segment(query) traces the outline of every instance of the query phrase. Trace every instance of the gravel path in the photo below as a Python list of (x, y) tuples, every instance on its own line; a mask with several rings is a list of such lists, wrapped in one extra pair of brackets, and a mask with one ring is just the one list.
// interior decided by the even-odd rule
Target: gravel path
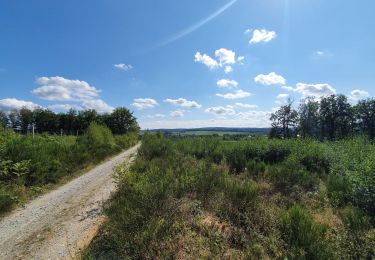
[(138, 150), (139, 144), (106, 162), (98, 166), (87, 173), (57, 189), (32, 201), (22, 208), (18, 209), (0, 221), (0, 259), (71, 259), (76, 257), (80, 250), (90, 242), (103, 220), (101, 213), (101, 207), (102, 203), (108, 200), (112, 192), (116, 189), (116, 185), (112, 177), (114, 167), (126, 161), (130, 162)]

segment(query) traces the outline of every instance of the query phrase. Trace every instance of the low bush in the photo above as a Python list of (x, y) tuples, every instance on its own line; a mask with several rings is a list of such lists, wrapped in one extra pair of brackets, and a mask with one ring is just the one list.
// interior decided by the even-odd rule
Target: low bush
[(3, 193), (0, 189), (0, 213), (2, 213), (10, 210), (15, 203), (15, 200), (9, 194), (5, 193)]
[(332, 255), (325, 240), (324, 235), (326, 231), (326, 227), (313, 222), (312, 218), (308, 212), (302, 208), (297, 206), (292, 206), (284, 215), (282, 219), (282, 235), (289, 249), (290, 255), (288, 256), (292, 259), (331, 259)]
[(293, 158), (281, 164), (269, 167), (269, 174), (276, 188), (286, 193), (297, 191), (312, 191), (316, 190), (319, 182), (319, 179), (312, 173), (307, 171), (295, 160)]
[(330, 201), (334, 206), (343, 206), (348, 203), (350, 196), (350, 185), (346, 177), (332, 174), (328, 176), (327, 185), (327, 194)]

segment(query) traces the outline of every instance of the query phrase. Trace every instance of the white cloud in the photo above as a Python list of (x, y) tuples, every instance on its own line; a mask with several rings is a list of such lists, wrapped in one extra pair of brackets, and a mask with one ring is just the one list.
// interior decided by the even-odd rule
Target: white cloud
[(325, 53), (322, 51), (318, 51), (315, 53), (319, 56), (324, 56)]
[(167, 116), (164, 114), (157, 114), (153, 115), (147, 115), (146, 118), (164, 118)]
[(357, 101), (369, 97), (369, 93), (366, 91), (357, 89), (352, 91), (348, 98), (353, 101)]
[(138, 99), (134, 99), (132, 106), (134, 106), (136, 109), (141, 110), (150, 108), (154, 108), (158, 104), (156, 100), (149, 98), (136, 98)]
[(36, 81), (40, 86), (32, 91), (32, 94), (38, 98), (45, 100), (54, 101), (80, 101), (94, 98), (98, 97), (100, 91), (94, 87), (89, 85), (86, 81), (74, 80), (66, 79), (62, 77), (57, 76), (55, 77), (40, 77)]
[(133, 67), (133, 66), (129, 64), (119, 63), (121, 64), (115, 64), (114, 67), (121, 70), (128, 71), (134, 68)]
[(202, 106), (195, 101), (191, 101), (187, 100), (184, 98), (179, 98), (177, 99), (165, 99), (164, 102), (171, 104), (180, 106), (186, 108), (199, 108)]
[(201, 63), (205, 65), (211, 70), (215, 69), (219, 67), (219, 63), (215, 60), (206, 54), (203, 54), (203, 55), (199, 52), (198, 51), (195, 55), (195, 62), (197, 62)]
[(294, 88), (289, 86), (282, 86), (281, 88), (288, 91), (294, 91)]
[(243, 56), (239, 56), (237, 59), (238, 62), (242, 64), (243, 64), (243, 62), (245, 59), (245, 57)]
[(49, 109), (54, 110), (68, 111), (72, 109), (75, 110), (83, 110), (83, 108), (79, 106), (68, 104), (56, 104), (48, 106)]
[(249, 34), (254, 30), (252, 29), (246, 29), (244, 32), (244, 34)]
[(286, 83), (286, 82), (285, 78), (280, 75), (279, 75), (274, 72), (272, 72), (267, 75), (263, 74), (257, 75), (254, 79), (255, 82), (264, 85), (285, 85)]
[(206, 109), (205, 112), (210, 113), (212, 113), (218, 115), (234, 115), (236, 113), (234, 109), (232, 107), (228, 106), (226, 107), (220, 106), (218, 107), (211, 107)]
[(277, 99), (286, 99), (291, 95), (287, 94), (279, 94), (277, 97)]
[[(89, 85), (87, 82), (79, 80), (72, 80), (68, 79), (58, 76), (54, 77), (39, 77), (36, 81), (39, 87), (31, 91), (35, 97), (45, 100), (52, 101), (68, 101), (79, 102), (80, 104), (79, 106), (75, 106), (76, 108), (87, 109), (94, 109), (100, 113), (104, 113), (111, 112), (114, 108), (106, 103), (101, 99), (99, 97), (100, 90), (99, 90), (94, 87)], [(57, 104), (49, 106), (56, 109), (64, 110), (64, 109), (71, 105), (66, 105)]]
[(224, 71), (226, 74), (233, 72), (233, 67), (231, 66), (225, 66)]
[(251, 93), (243, 91), (244, 90), (237, 90), (236, 92), (232, 93), (220, 94), (216, 94), (216, 96), (223, 97), (225, 99), (238, 99), (248, 97), (252, 94)]
[(206, 54), (202, 54), (198, 51), (195, 55), (195, 62), (197, 62), (201, 63), (205, 65), (211, 70), (217, 69), (220, 68), (224, 68), (224, 72), (227, 74), (233, 71), (233, 67), (232, 65), (236, 64), (237, 61), (241, 63), (244, 59), (243, 55), (242, 57), (241, 55), (237, 60), (236, 58), (236, 54), (234, 51), (223, 48), (221, 48), (215, 51), (215, 55), (216, 59), (213, 58)]
[(253, 109), (258, 108), (258, 107), (257, 105), (249, 104), (239, 103), (235, 103), (235, 106), (238, 107), (242, 108)]
[(308, 96), (314, 97), (318, 97), (318, 98), (331, 95), (336, 94), (336, 90), (331, 86), (328, 84), (314, 84), (298, 83), (295, 88), (294, 91), (301, 94), (305, 97), (310, 97)]
[(81, 105), (84, 110), (92, 109), (95, 110), (100, 113), (111, 113), (114, 109), (114, 108), (103, 101), (104, 100), (98, 99), (90, 99), (82, 101)]
[(256, 29), (253, 31), (253, 35), (249, 43), (252, 44), (258, 43), (261, 42), (268, 42), (277, 37), (277, 35), (275, 31), (268, 31), (265, 29), (260, 29), (262, 30)]
[(170, 114), (171, 116), (176, 118), (181, 117), (185, 116), (184, 115), (184, 111), (180, 110), (175, 110), (177, 111), (172, 111)]
[(33, 103), (33, 102), (15, 99), (16, 98), (7, 98), (5, 99), (0, 100), (0, 110), (6, 111), (17, 110), (21, 110), (19, 109), (26, 108), (32, 110), (41, 106), (38, 105)]
[(238, 86), (238, 82), (234, 80), (222, 79), (221, 79), (217, 81), (217, 85), (222, 88), (236, 88)]
[(275, 104), (276, 103), (280, 105), (285, 104), (290, 96), (289, 94), (279, 94), (276, 98)]
[(218, 59), (220, 64), (235, 64), (236, 62), (236, 56), (234, 51), (223, 48), (221, 48), (215, 51), (215, 55)]

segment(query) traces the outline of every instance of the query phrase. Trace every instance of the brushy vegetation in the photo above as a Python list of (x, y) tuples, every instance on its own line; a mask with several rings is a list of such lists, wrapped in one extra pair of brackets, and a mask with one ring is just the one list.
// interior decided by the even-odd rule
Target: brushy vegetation
[(219, 137), (210, 137), (187, 139), (177, 139), (167, 138), (160, 134), (154, 135), (146, 134), (134, 165), (129, 169), (122, 167), (118, 168), (119, 189), (105, 209), (108, 220), (82, 257), (89, 259), (259, 259), (267, 258), (286, 259), (372, 259), (375, 255), (375, 231), (374, 226), (375, 206), (375, 146), (365, 139), (358, 138), (353, 140), (322, 143), (308, 139), (280, 140), (260, 137), (250, 140), (226, 141)]
[(95, 123), (91, 123), (85, 133), (79, 137), (71, 136), (60, 136), (43, 134), (34, 136), (16, 134), (11, 129), (0, 128), (0, 214), (11, 209), (16, 204), (23, 201), (33, 194), (37, 194), (46, 185), (56, 183), (62, 178), (70, 175), (77, 171), (86, 167), (91, 164), (97, 163), (105, 158), (133, 145), (137, 142), (138, 132), (130, 132), (124, 135), (114, 136), (110, 130), (105, 126), (99, 125)]

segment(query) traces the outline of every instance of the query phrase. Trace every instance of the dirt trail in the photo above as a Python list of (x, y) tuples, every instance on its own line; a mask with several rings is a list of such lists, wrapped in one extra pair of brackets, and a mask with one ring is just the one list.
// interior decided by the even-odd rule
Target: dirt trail
[(113, 168), (125, 161), (131, 161), (137, 151), (139, 144), (106, 162), (98, 166), (87, 173), (57, 189), (32, 201), (22, 208), (18, 209), (0, 221), (0, 259), (70, 259), (75, 257), (81, 248), (87, 245), (95, 234), (100, 224), (103, 220), (101, 213), (101, 205), (109, 199), (111, 193), (117, 188), (112, 177)]

